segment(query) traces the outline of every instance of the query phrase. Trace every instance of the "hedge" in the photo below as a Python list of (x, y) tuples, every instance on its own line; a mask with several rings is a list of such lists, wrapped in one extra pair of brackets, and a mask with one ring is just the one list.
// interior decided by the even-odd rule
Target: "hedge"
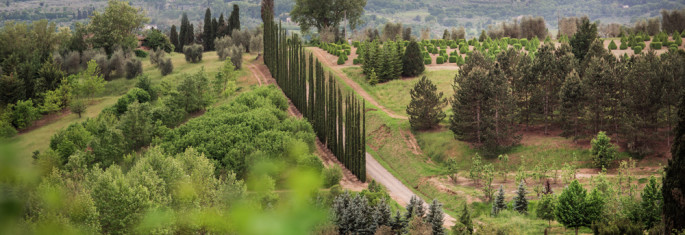
[(634, 47), (633, 48), (635, 54), (640, 54), (643, 48), (640, 46), (636, 46)]
[(623, 43), (620, 45), (620, 49), (622, 50), (626, 50), (628, 48), (627, 43)]
[(353, 59), (353, 64), (356, 65), (360, 64), (361, 62), (362, 61), (358, 58), (354, 58), (356, 59)]
[(436, 64), (443, 64), (444, 62), (444, 57), (440, 56), (438, 56), (436, 60)]
[(351, 49), (345, 49), (344, 51), (346, 55), (351, 55)]
[(513, 44), (513, 47), (517, 50), (521, 50), (522, 49), (522, 45), (517, 43), (518, 44)]
[(457, 57), (455, 56), (450, 56), (448, 60), (449, 60), (449, 63), (456, 63), (457, 61)]
[(608, 47), (610, 51), (611, 50), (616, 50), (617, 48), (617, 46), (613, 40), (612, 39)]
[(135, 48), (134, 53), (136, 57), (145, 58), (149, 55), (148, 54), (146, 51), (140, 49), (136, 49)]
[(661, 49), (662, 47), (662, 43), (660, 42), (653, 42), (650, 44), (650, 48), (657, 50)]
[(426, 65), (430, 65), (432, 63), (432, 59), (430, 58), (424, 58), (424, 64)]

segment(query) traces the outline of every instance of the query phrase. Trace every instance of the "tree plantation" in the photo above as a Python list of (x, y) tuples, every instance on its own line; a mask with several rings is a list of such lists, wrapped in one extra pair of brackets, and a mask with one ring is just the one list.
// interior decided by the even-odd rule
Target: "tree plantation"
[(422, 2), (363, 0), (224, 1), (56, 0), (7, 0), (0, 11), (0, 229), (0, 234), (430, 234), (685, 234), (685, 168), (685, 45), (685, 5), (679, 1), (613, 2), (513, 1), (433, 1)]

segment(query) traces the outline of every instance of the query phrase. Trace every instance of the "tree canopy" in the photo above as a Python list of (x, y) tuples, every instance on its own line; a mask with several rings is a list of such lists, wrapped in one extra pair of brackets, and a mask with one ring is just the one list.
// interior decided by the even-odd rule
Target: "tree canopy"
[(145, 12), (141, 8), (137, 9), (133, 7), (126, 1), (110, 0), (107, 6), (103, 12), (94, 12), (89, 25), (89, 31), (94, 35), (90, 39), (94, 47), (102, 47), (109, 53), (113, 52), (114, 47), (118, 45), (127, 48), (135, 48), (137, 41), (135, 37), (135, 32), (141, 28), (149, 19), (145, 17)]
[(300, 25), (301, 30), (308, 31), (313, 27), (317, 28), (319, 31), (331, 27), (337, 28), (343, 20), (347, 20), (350, 28), (353, 29), (361, 23), (361, 17), (364, 13), (364, 8), (366, 5), (366, 0), (296, 0), (295, 5), (290, 13), (292, 19)]

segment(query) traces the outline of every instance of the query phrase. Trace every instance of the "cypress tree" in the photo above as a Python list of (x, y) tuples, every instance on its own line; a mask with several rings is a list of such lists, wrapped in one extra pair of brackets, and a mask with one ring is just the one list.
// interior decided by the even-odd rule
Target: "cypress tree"
[[(223, 11), (220, 15), (218, 22), (216, 34), (218, 35), (215, 37), (219, 38), (222, 37), (226, 35), (226, 22), (224, 18)], [(262, 22), (265, 23), (265, 26), (263, 30), (264, 32), (262, 33), (267, 33), (267, 30), (271, 30), (266, 27), (266, 22)], [(266, 43), (264, 43), (265, 45), (266, 48)], [(267, 41), (262, 41), (265, 42)]]
[(211, 12), (210, 8), (207, 8), (205, 14), (204, 18), (203, 33), (202, 32), (203, 38), (203, 44), (205, 51), (210, 51), (213, 46), (213, 42), (214, 34), (212, 24), (211, 16)]
[(422, 73), (425, 69), (424, 61), (419, 48), (418, 43), (412, 40), (407, 47), (404, 54), (402, 61), (403, 65), (402, 66), (403, 70), (402, 75), (406, 77), (413, 77), (418, 75)]
[(195, 43), (194, 25), (192, 24), (191, 23), (188, 27), (188, 29), (186, 32), (186, 40), (185, 38), (186, 45), (190, 45)]
[(685, 227), (685, 203), (685, 181), (685, 177), (682, 172), (685, 172), (685, 95), (681, 99), (678, 112), (679, 121), (674, 130), (675, 135), (671, 149), (672, 159), (668, 160), (668, 164), (665, 170), (665, 175), (662, 188), (663, 204), (664, 234), (668, 234), (675, 230), (682, 231)]
[(182, 51), (180, 47), (178, 33), (175, 25), (172, 25), (169, 37), (170, 39), (171, 44), (175, 47), (174, 51), (178, 52)]
[(239, 6), (236, 4), (233, 5), (233, 10), (230, 15), (229, 18), (229, 32), (231, 32), (234, 30), (241, 30), (241, 28), (239, 16)]
[(179, 42), (179, 46), (176, 48), (177, 52), (182, 52), (185, 45), (190, 44), (187, 40), (188, 31), (190, 26), (190, 24), (186, 13), (184, 12), (182, 15), (182, 17), (180, 29), (180, 33), (178, 37)]
[(526, 198), (526, 194), (527, 192), (525, 188), (525, 184), (523, 180), (521, 180), (517, 191), (517, 195), (514, 197), (513, 208), (516, 211), (523, 214), (527, 214), (527, 212), (528, 202)]

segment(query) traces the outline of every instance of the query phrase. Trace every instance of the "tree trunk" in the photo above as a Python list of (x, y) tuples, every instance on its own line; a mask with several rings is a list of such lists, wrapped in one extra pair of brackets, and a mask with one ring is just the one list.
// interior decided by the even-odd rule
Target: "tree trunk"
[(576, 227), (575, 230), (575, 235), (579, 235), (578, 234), (579, 227)]
[(477, 141), (480, 145), (481, 143), (481, 124), (480, 111), (481, 113), (480, 101), (478, 101), (476, 107), (476, 119), (477, 125), (476, 123), (477, 133)]

